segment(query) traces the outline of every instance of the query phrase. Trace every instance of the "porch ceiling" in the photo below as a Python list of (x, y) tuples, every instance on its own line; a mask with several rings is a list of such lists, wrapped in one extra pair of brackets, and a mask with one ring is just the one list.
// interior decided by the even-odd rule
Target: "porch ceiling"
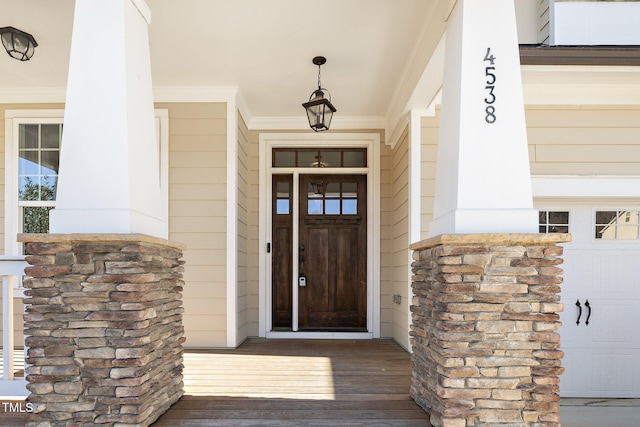
[[(405, 105), (427, 62), (420, 57), (418, 46), (429, 30), (427, 26), (434, 13), (442, 13), (441, 9), (448, 1), (400, 0), (327, 0), (318, 3), (307, 0), (146, 0), (152, 12), (150, 35), (153, 82), (156, 87), (239, 87), (247, 112), (256, 117), (305, 117), (300, 103), (307, 101), (317, 82), (317, 68), (310, 60), (317, 55), (327, 56), (327, 63), (322, 68), (322, 84), (330, 90), (339, 117), (384, 119), (395, 105)], [(73, 18), (74, 0), (3, 0), (1, 26), (13, 26), (32, 34), (39, 44), (32, 60), (22, 63), (2, 54), (0, 58), (0, 102), (10, 94), (65, 93)], [(108, 31), (106, 27), (95, 31)]]

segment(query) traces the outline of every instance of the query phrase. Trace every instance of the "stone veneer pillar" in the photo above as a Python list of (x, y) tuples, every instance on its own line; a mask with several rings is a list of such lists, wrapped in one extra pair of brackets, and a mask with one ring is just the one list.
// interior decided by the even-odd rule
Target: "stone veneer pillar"
[(17, 239), (26, 243), (27, 261), (25, 288), (25, 344), (28, 348), (26, 375), (33, 411), (29, 416), (28, 426), (148, 426), (183, 395), (183, 310), (181, 296), (183, 263), (181, 259), (184, 246), (161, 239), (138, 234), (24, 234)]
[(569, 234), (460, 234), (439, 236), (411, 245), (413, 252), (412, 350), (413, 373), (411, 395), (416, 402), (431, 414), (431, 423), (436, 427), (504, 426), (515, 427), (559, 427), (559, 377), (562, 373), (559, 328), (559, 314), (563, 309), (560, 299), (562, 248), (557, 245), (571, 240)]

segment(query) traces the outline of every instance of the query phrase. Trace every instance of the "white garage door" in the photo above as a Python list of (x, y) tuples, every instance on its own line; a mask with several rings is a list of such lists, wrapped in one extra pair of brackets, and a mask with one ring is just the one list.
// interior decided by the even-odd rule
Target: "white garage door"
[(566, 397), (640, 397), (640, 229), (639, 218), (640, 206), (612, 206), (576, 205), (565, 208), (553, 208), (541, 212), (541, 227), (551, 231), (564, 231), (567, 216), (569, 231), (573, 236), (573, 242), (564, 245), (564, 281), (561, 295), (565, 308), (561, 316), (562, 326), (560, 330), (563, 350), (566, 354), (562, 364), (566, 370), (561, 379), (561, 396)]

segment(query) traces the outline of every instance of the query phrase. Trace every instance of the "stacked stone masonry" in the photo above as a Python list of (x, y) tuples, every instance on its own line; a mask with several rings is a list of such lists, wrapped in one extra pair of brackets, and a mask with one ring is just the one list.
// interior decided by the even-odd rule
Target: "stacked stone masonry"
[(21, 235), (19, 239), (26, 243), (27, 260), (30, 265), (25, 271), (25, 343), (28, 348), (26, 378), (34, 411), (29, 416), (28, 426), (148, 426), (183, 395), (183, 355), (184, 329), (182, 323), (182, 246), (162, 240), (139, 235)]
[(559, 385), (562, 372), (559, 327), (559, 314), (563, 309), (560, 299), (562, 248), (558, 243), (569, 241), (571, 236), (564, 234), (542, 235), (481, 234), (477, 235), (444, 235), (412, 245), (413, 254), (412, 349), (413, 376), (411, 394), (415, 401), (431, 414), (431, 423), (436, 427), (559, 427)]

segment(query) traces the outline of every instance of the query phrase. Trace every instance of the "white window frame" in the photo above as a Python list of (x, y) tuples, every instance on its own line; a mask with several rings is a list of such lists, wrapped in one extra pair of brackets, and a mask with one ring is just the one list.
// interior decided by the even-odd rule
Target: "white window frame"
[(640, 237), (633, 239), (618, 239), (617, 234), (618, 224), (615, 225), (616, 229), (616, 238), (612, 239), (599, 239), (595, 237), (595, 227), (597, 226), (596, 217), (597, 212), (616, 211), (614, 212), (627, 211), (640, 211), (640, 205), (634, 205), (624, 204), (614, 205), (608, 204), (610, 205), (598, 205), (591, 208), (590, 238), (591, 242), (600, 245), (610, 244), (614, 245), (633, 244), (640, 244)]
[[(569, 216), (568, 220), (568, 224), (565, 225), (568, 227), (568, 233), (572, 233), (573, 211), (569, 208), (557, 207), (540, 207), (536, 206), (535, 208), (540, 212), (548, 212), (546, 213), (555, 212), (567, 212)], [(539, 232), (539, 234), (555, 234), (553, 233), (543, 233)], [(552, 224), (557, 225), (564, 226), (564, 224)], [(546, 226), (553, 225), (548, 223), (547, 223)], [(539, 227), (542, 224), (538, 223), (538, 224)]]
[[(64, 109), (26, 109), (24, 110), (5, 110), (5, 188), (4, 197), (5, 207), (4, 254), (10, 256), (22, 256), (22, 245), (17, 242), (17, 235), (20, 231), (22, 216), (20, 206), (55, 206), (55, 201), (35, 202), (18, 202), (18, 193), (19, 124), (63, 124), (64, 118)], [(155, 113), (157, 138), (160, 157), (160, 178), (163, 219), (168, 223), (169, 143), (169, 118), (167, 109), (156, 109)]]
[(4, 251), (5, 255), (22, 256), (22, 245), (17, 242), (17, 234), (21, 231), (22, 206), (55, 206), (55, 201), (19, 202), (18, 197), (19, 125), (24, 124), (62, 124), (64, 111), (60, 110), (6, 110), (5, 115), (5, 233)]

